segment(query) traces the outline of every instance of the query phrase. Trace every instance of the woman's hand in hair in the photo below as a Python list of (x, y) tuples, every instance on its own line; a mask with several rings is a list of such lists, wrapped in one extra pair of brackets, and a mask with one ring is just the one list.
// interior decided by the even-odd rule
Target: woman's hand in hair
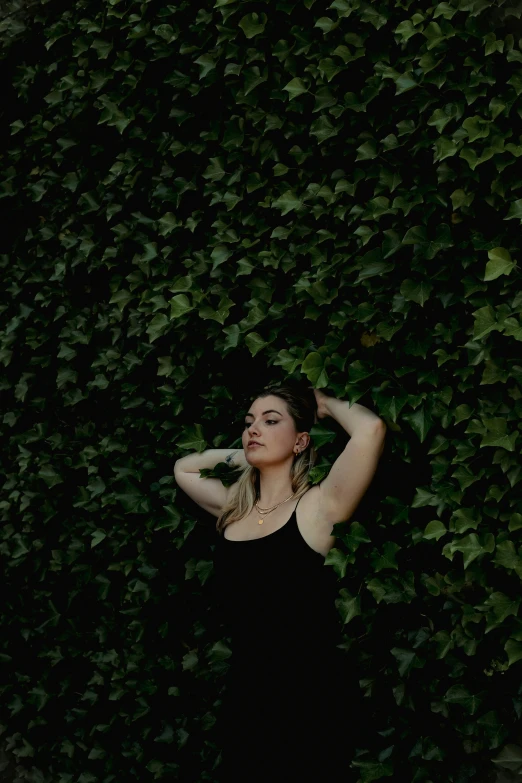
[(324, 418), (329, 415), (327, 408), (327, 402), (329, 398), (326, 394), (321, 391), (321, 390), (310, 387), (313, 391), (316, 399), (317, 405), (317, 417), (320, 419)]

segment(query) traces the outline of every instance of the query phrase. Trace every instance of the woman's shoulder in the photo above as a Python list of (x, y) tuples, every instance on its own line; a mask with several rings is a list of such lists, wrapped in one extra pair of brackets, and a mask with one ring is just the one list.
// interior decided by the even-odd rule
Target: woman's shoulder
[(335, 536), (330, 535), (334, 524), (325, 519), (324, 513), (322, 509), (322, 494), (320, 484), (311, 485), (311, 486), (301, 497), (296, 509), (297, 523), (302, 536), (308, 545), (315, 551), (326, 556), (335, 543)]

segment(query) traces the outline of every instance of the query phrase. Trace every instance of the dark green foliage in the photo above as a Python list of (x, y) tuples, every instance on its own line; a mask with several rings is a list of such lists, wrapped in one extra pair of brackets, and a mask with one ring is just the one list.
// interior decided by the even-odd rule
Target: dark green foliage
[[(521, 459), (522, 338), (520, 277), (522, 114), (522, 6), (499, 0), (452, 0), (440, 3), (333, 1), (180, 3), (52, 0), (45, 3), (5, 3), (0, 26), (3, 99), (1, 108), (2, 288), (0, 339), (2, 565), (0, 724), (4, 751), (33, 783), (115, 783), (213, 780), (219, 771), (215, 729), (230, 649), (212, 607), (212, 558), (216, 523), (175, 487), (173, 463), (189, 451), (240, 446), (242, 404), (260, 384), (291, 376), (373, 409), (388, 425), (387, 446), (375, 481), (351, 521), (338, 525), (339, 537), (326, 562), (339, 576), (338, 608), (368, 705), (367, 740), (354, 761), (363, 783), (386, 778), (414, 783), (522, 780)], [(325, 475), (346, 438), (330, 418), (311, 432), (320, 454), (313, 481)], [(332, 683), (332, 709), (350, 708), (339, 703)]]

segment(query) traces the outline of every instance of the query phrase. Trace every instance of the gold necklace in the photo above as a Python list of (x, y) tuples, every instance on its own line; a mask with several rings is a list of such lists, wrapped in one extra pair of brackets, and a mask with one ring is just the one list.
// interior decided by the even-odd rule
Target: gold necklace
[[(272, 507), (267, 509), (262, 509), (255, 500), (255, 504), (256, 508), (260, 514), (263, 518), (258, 520), (259, 525), (263, 524), (265, 517), (279, 506), (286, 502), (290, 499), (295, 496), (295, 493), (291, 493), (293, 494), (287, 498), (287, 499)], [(297, 451), (296, 454), (300, 454), (300, 451)]]
[[(274, 510), (279, 506), (286, 502), (290, 499), (295, 496), (295, 492), (285, 500), (281, 502), (275, 506), (270, 509), (261, 509), (258, 505), (256, 500), (255, 504), (256, 508), (261, 515), (266, 518), (266, 516)], [(259, 519), (258, 522), (259, 525), (263, 524), (264, 519)]]

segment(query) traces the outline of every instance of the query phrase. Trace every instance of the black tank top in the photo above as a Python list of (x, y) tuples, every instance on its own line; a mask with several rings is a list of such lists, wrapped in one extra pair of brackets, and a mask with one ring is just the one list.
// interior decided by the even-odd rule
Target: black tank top
[(214, 553), (215, 595), (232, 647), (226, 690), (219, 722), (223, 763), (220, 769), (223, 783), (300, 780), (305, 783), (336, 778), (346, 780), (353, 739), (361, 718), (359, 689), (355, 667), (349, 665), (345, 652), (337, 646), (342, 640), (341, 619), (335, 605), (338, 589), (336, 575), (323, 556), (306, 543), (297, 525), (297, 504), (288, 521), (274, 532), (257, 539), (232, 541), (220, 534)]
[(341, 639), (340, 618), (335, 606), (335, 599), (337, 595), (336, 577), (331, 566), (325, 565), (325, 557), (311, 548), (304, 539), (297, 525), (297, 510), (298, 502), (288, 521), (274, 532), (257, 539), (237, 541), (227, 539), (221, 533), (215, 552), (214, 564), (217, 581), (217, 591), (223, 617), (230, 633), (237, 659), (245, 652), (251, 661), (262, 661), (265, 668), (273, 663), (279, 668), (286, 660), (295, 663), (295, 655), (317, 655), (320, 650), (332, 649)]

